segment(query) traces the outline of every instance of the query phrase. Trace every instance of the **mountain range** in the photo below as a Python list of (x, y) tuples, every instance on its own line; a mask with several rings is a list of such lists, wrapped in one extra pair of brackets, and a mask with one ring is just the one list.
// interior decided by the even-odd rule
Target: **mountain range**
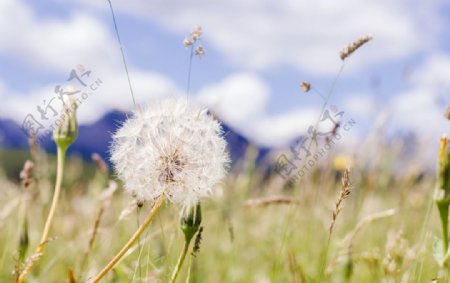
[[(109, 161), (109, 147), (111, 143), (111, 136), (127, 117), (127, 113), (119, 111), (110, 111), (95, 123), (87, 125), (80, 125), (77, 138), (74, 144), (68, 149), (68, 154), (75, 154), (80, 156), (88, 161), (93, 153), (99, 153), (105, 160)], [(5, 149), (26, 149), (29, 147), (27, 135), (22, 131), (21, 126), (12, 120), (6, 119), (0, 119), (0, 148)], [(228, 143), (228, 148), (233, 165), (244, 158), (248, 147), (251, 143), (248, 139), (234, 130), (226, 124), (222, 123), (225, 134), (224, 136)], [(40, 142), (40, 146), (47, 151), (52, 153), (56, 152), (56, 146), (50, 137), (45, 137)], [(258, 150), (257, 162), (261, 161), (267, 156), (271, 149), (270, 148), (256, 147)]]

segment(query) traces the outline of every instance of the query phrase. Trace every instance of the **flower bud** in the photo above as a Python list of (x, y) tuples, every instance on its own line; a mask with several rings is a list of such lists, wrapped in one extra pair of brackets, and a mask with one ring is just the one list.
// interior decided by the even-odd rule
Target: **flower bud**
[(65, 150), (75, 141), (78, 135), (78, 125), (76, 115), (76, 111), (77, 105), (74, 101), (70, 101), (70, 105), (64, 107), (64, 111), (58, 121), (60, 121), (53, 133), (53, 138), (57, 146)]
[(185, 236), (187, 242), (189, 242), (199, 229), (202, 219), (201, 210), (201, 206), (199, 202), (197, 205), (187, 207), (187, 208), (183, 210), (180, 219), (180, 223), (181, 229), (183, 232)]
[(438, 169), (437, 184), (438, 188), (444, 196), (445, 198), (450, 200), (450, 151), (448, 147), (448, 137), (444, 136), (441, 138), (440, 145), (438, 161)]

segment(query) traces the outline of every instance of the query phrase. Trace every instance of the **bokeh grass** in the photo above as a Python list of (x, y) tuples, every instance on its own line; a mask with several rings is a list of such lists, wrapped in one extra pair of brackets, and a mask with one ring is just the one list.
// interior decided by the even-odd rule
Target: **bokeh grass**
[[(433, 197), (435, 179), (433, 174), (418, 169), (417, 163), (406, 166), (400, 172), (394, 168), (394, 158), (371, 167), (365, 166), (366, 160), (356, 160), (351, 174), (352, 194), (345, 201), (343, 209), (336, 221), (327, 259), (325, 253), (333, 208), (340, 189), (340, 171), (332, 166), (333, 154), (296, 187), (284, 187), (276, 175), (262, 178), (267, 173), (255, 168), (250, 153), (241, 170), (234, 170), (225, 181), (221, 193), (203, 203), (203, 231), (200, 251), (192, 261), (190, 282), (409, 282), (428, 282), (439, 276), (440, 269), (432, 255), (433, 238), (440, 235), (437, 213), (433, 206), (428, 220), (427, 212)], [(96, 172), (95, 165), (72, 156), (67, 162), (61, 201), (44, 257), (29, 276), (28, 282), (66, 282), (67, 270), (72, 267), (77, 282), (85, 282), (103, 267), (128, 239), (152, 207), (147, 203), (139, 210), (131, 197), (123, 193), (120, 186), (109, 201), (101, 200), (109, 181), (115, 177)], [(28, 219), (29, 255), (38, 242), (50, 203), (55, 169), (55, 158), (41, 152), (36, 167), (36, 192), (32, 195), (21, 186), (18, 176), (20, 165), (32, 155), (26, 152), (3, 152), (1, 156), (0, 194), (0, 282), (10, 282), (14, 280), (13, 272), (18, 260), (19, 240), (25, 215)], [(106, 282), (167, 282), (176, 263), (183, 241), (183, 235), (179, 228), (179, 212), (167, 203), (140, 241), (108, 276)], [(364, 217), (388, 209), (395, 209), (395, 215), (375, 220), (365, 227), (355, 236), (350, 254), (342, 241)], [(80, 265), (88, 246), (99, 210), (103, 205), (104, 209), (97, 235), (83, 272), (80, 272)], [(296, 201), (289, 204), (248, 205), (247, 200), (280, 195)], [(179, 282), (185, 282), (189, 263), (180, 272)], [(390, 245), (395, 237), (403, 239), (396, 251)], [(385, 155), (396, 154), (387, 147)]]

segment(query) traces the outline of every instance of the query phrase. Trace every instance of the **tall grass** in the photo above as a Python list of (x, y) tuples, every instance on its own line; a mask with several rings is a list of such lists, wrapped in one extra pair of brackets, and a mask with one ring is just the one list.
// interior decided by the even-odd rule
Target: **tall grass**
[[(323, 179), (311, 178), (303, 181), (301, 202), (294, 206), (306, 212), (297, 214), (290, 226), (290, 231), (285, 243), (285, 251), (277, 258), (273, 258), (284, 232), (282, 220), (288, 215), (290, 207), (280, 201), (264, 205), (248, 205), (249, 195), (253, 199), (269, 199), (274, 195), (290, 198), (296, 196), (290, 188), (279, 185), (274, 176), (265, 180), (250, 182), (264, 173), (257, 169), (253, 174), (239, 172), (239, 179), (234, 173), (228, 177), (222, 195), (203, 204), (203, 238), (201, 250), (196, 256), (192, 267), (182, 269), (178, 276), (182, 283), (190, 270), (190, 282), (266, 282), (270, 280), (273, 263), (278, 262), (280, 270), (273, 279), (277, 282), (320, 282), (322, 276), (318, 267), (329, 235), (330, 211), (336, 197), (335, 188), (342, 186), (335, 170), (327, 166), (317, 168), (317, 173), (327, 177)], [(403, 232), (401, 237), (417, 249), (418, 259), (423, 261), (422, 282), (427, 282), (439, 275), (440, 266), (433, 259), (432, 251), (433, 239), (421, 243), (419, 230), (426, 216), (427, 201), (433, 193), (434, 175), (429, 173), (419, 177), (419, 173), (403, 176), (390, 175), (389, 186), (374, 177), (392, 169), (393, 163), (384, 163), (382, 167), (375, 168), (353, 181), (353, 186), (362, 192), (374, 189), (359, 212), (362, 225), (353, 221), (355, 198), (347, 198), (334, 229), (327, 270), (327, 278), (331, 281), (344, 280), (348, 268), (349, 238), (351, 234), (352, 282), (378, 282), (388, 277), (382, 264), (393, 250), (385, 248), (390, 239), (390, 234), (397, 235), (400, 228)], [(103, 205), (99, 201), (105, 188), (95, 180), (96, 176), (92, 174), (73, 181), (64, 180), (59, 212), (55, 217), (52, 233), (55, 237), (47, 245), (46, 255), (29, 276), (30, 282), (60, 282), (72, 267), (76, 282), (86, 282), (110, 259), (113, 251), (119, 250), (135, 228), (135, 212), (120, 218), (129, 203), (128, 197), (118, 190), (111, 196), (110, 205), (105, 206), (101, 221), (85, 267), (81, 269), (85, 248), (89, 246), (99, 209)], [(136, 282), (169, 281), (182, 248), (184, 235), (179, 228), (178, 212), (163, 208), (155, 219), (154, 227), (143, 235), (141, 242), (143, 253), (141, 262), (144, 266), (141, 279), (134, 273), (139, 256), (137, 245), (128, 252), (105, 281), (127, 282), (134, 276)], [(13, 280), (11, 273), (15, 264), (14, 258), (18, 257), (20, 235), (17, 230), (18, 219), (22, 219), (21, 212), (8, 207), (25, 192), (18, 181), (2, 176), (1, 181), (0, 222), (0, 281), (7, 282)], [(26, 212), (35, 220), (29, 223), (28, 232), (31, 244), (38, 241), (45, 217), (45, 199), (37, 197)], [(428, 228), (431, 233), (437, 236), (441, 234), (437, 210), (433, 210)], [(66, 171), (72, 171), (79, 166), (76, 159), (70, 158), (67, 162)], [(403, 203), (402, 210), (393, 215), (388, 211), (389, 218), (382, 215), (386, 209), (397, 208)], [(41, 196), (52, 190), (52, 186), (41, 186), (39, 192)], [(395, 277), (400, 278), (409, 271), (402, 266)], [(315, 192), (319, 184), (323, 187), (319, 199), (315, 200)], [(43, 184), (52, 179), (52, 174), (48, 174), (39, 181)], [(145, 203), (141, 213), (147, 215), (151, 207)], [(48, 167), (55, 168), (55, 161), (50, 155)], [(403, 201), (403, 190), (410, 191), (409, 197)], [(228, 228), (231, 223), (234, 237), (230, 237)], [(410, 281), (415, 282), (417, 278), (410, 275)], [(353, 168), (360, 168), (357, 160)]]

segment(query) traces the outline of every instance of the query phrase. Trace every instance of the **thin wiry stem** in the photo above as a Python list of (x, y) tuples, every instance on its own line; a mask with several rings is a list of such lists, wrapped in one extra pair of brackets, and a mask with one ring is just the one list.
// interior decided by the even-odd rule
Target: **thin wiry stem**
[(92, 281), (92, 283), (96, 283), (100, 281), (117, 263), (134, 244), (152, 221), (154, 217), (159, 210), (166, 196), (161, 195), (157, 200), (150, 213), (146, 219), (120, 251), (118, 253), (103, 269)]
[(188, 69), (187, 79), (186, 94), (188, 100), (190, 89), (191, 76), (192, 68), (192, 64), (194, 53), (194, 44), (192, 44), (190, 50), (189, 62)]
[(131, 81), (124, 53), (123, 48), (120, 37), (119, 33), (116, 19), (111, 0), (108, 0), (109, 5), (112, 16), (113, 21), (116, 35), (119, 45), (123, 62), (126, 73), (129, 86), (134, 106), (137, 107), (137, 106), (134, 94), (132, 87)]
[[(429, 224), (431, 217), (431, 213), (434, 202), (434, 198), (430, 196), (430, 198), (425, 216), (425, 220), (422, 229), (420, 240), (421, 246), (426, 244), (427, 240), (427, 235)], [(415, 267), (413, 273), (413, 278), (417, 278), (419, 282), (420, 282), (422, 275), (423, 268), (424, 262), (423, 257), (419, 257), (418, 262)], [(416, 276), (417, 269), (419, 269), (419, 273), (417, 277)]]
[(185, 238), (184, 246), (179, 258), (176, 266), (171, 277), (171, 278), (170, 282), (173, 283), (175, 282), (177, 278), (185, 259), (189, 246), (190, 243), (192, 238), (190, 239)]
[(57, 148), (57, 172), (55, 188), (52, 203), (50, 209), (41, 238), (40, 243), (35, 252), (30, 258), (27, 262), (25, 267), (19, 276), (16, 282), (20, 283), (24, 281), (27, 275), (33, 268), (36, 264), (38, 260), (42, 257), (45, 247), (47, 243), (50, 230), (55, 214), (61, 190), (61, 186), (63, 177), (64, 163), (66, 152), (67, 149), (59, 146)]
[(80, 274), (83, 274), (85, 266), (88, 261), (89, 255), (93, 247), (93, 245), (97, 235), (100, 223), (101, 218), (104, 212), (104, 206), (101, 206), (97, 215), (92, 232), (90, 239), (89, 238), (88, 248), (85, 252), (80, 267)]
[[(329, 91), (323, 102), (320, 114), (315, 122), (314, 129), (317, 129), (319, 123), (325, 110), (327, 105), (333, 94), (336, 84), (342, 73), (344, 69), (345, 65), (345, 61), (343, 61), (337, 74), (333, 81)], [(283, 235), (283, 239), (280, 247), (277, 253), (277, 259), (280, 258), (282, 250), (283, 250), (285, 243), (287, 239), (287, 231), (290, 225), (285, 225)], [(296, 207), (292, 204), (290, 204), (288, 218), (286, 223), (291, 223), (293, 217), (295, 212), (293, 208)], [(273, 266), (272, 271), (272, 279), (276, 278), (275, 277), (278, 266), (276, 260)], [(312, 146), (314, 141), (311, 139), (307, 145), (307, 149), (310, 150)], [(302, 166), (306, 165), (307, 159), (304, 159)], [(300, 178), (299, 182), (302, 180)]]

